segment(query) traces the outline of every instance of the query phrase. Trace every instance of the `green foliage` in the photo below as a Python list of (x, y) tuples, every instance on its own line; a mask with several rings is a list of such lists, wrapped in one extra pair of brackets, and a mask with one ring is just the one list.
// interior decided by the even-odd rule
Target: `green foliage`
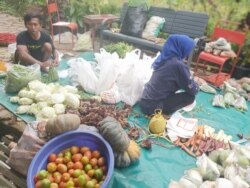
[(104, 48), (107, 52), (112, 53), (116, 52), (119, 56), (120, 58), (124, 58), (127, 52), (129, 52), (133, 50), (133, 46), (130, 45), (124, 42), (119, 42), (117, 43), (112, 43), (108, 45), (104, 46)]
[(6, 13), (8, 13), (12, 15), (19, 16), (23, 16), (23, 14), (27, 9), (30, 6), (36, 6), (36, 5), (41, 7), (45, 7), (46, 5), (46, 1), (44, 0), (11, 0), (1, 0), (0, 3), (0, 11), (2, 11)]
[(7, 2), (3, 1), (0, 1), (0, 11), (4, 12), (11, 15), (16, 15), (16, 10), (11, 7), (8, 6)]
[(82, 23), (83, 15), (84, 17), (86, 10), (87, 12), (86, 6), (84, 6), (85, 2), (84, 0), (71, 0), (68, 7), (67, 5), (65, 8), (65, 15), (66, 17), (69, 21), (77, 23), (80, 27), (83, 27), (83, 21)]
[(77, 24), (81, 27), (83, 27), (83, 22), (82, 20), (85, 15), (94, 14), (98, 14), (105, 13), (114, 14), (118, 12), (119, 10), (118, 6), (117, 5), (117, 0), (116, 3), (103, 0), (71, 0), (69, 3), (69, 7), (68, 5), (65, 9), (65, 13), (68, 20), (74, 22), (79, 23)]
[(44, 6), (45, 8), (46, 4), (46, 0), (28, 0), (29, 2), (29, 4), (33, 4), (41, 6)]
[(246, 40), (242, 49), (242, 50), (239, 61), (238, 63), (243, 66), (248, 65), (246, 66), (250, 66), (250, 34), (248, 34), (248, 36)]
[(118, 11), (120, 10), (118, 6), (114, 4), (104, 4), (100, 6), (100, 12), (103, 14), (110, 14), (119, 15), (120, 12)]
[(167, 39), (169, 35), (168, 33), (160, 32), (158, 36), (158, 38), (160, 38)]
[(149, 3), (145, 0), (128, 0), (128, 5), (131, 6), (136, 6), (146, 3), (147, 4)]
[(18, 16), (22, 16), (22, 14), (25, 10), (28, 4), (29, 4), (29, 0), (21, 0), (17, 1), (13, 0), (2, 0), (0, 3), (0, 10), (4, 12), (9, 13), (12, 15)]

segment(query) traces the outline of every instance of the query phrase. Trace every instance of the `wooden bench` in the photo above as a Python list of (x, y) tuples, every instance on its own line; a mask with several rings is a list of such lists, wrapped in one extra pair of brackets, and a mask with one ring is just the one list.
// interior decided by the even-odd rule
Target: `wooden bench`
[(11, 142), (15, 142), (17, 143), (19, 139), (22, 135), (24, 129), (26, 125), (26, 123), (19, 119), (13, 114), (6, 109), (6, 108), (1, 105), (0, 106), (0, 158), (0, 187), (9, 188), (25, 188), (27, 187), (26, 182), (26, 177), (22, 175), (13, 169), (8, 165), (7, 160), (9, 159), (10, 151), (9, 147), (8, 147)]
[[(208, 22), (208, 15), (205, 13), (194, 12), (181, 10), (177, 11), (169, 8), (155, 7), (150, 7), (148, 13), (149, 17), (154, 16), (165, 17), (165, 22), (164, 26), (161, 31), (162, 32), (168, 34), (184, 34), (189, 36), (192, 38), (198, 38), (204, 36), (204, 32)], [(126, 35), (118, 32), (114, 32), (110, 30), (110, 27), (107, 27), (110, 22), (109, 20), (104, 20), (102, 24), (101, 29), (100, 47), (102, 47), (104, 40), (118, 41), (122, 41), (127, 42), (145, 49), (148, 49), (156, 52), (161, 50), (163, 44), (158, 44), (152, 41), (144, 39)], [(120, 19), (115, 21), (120, 25), (123, 23), (128, 7), (128, 5), (125, 3), (122, 8), (120, 15)]]
[(0, 181), (0, 187), (2, 186), (8, 188), (26, 188), (26, 177), (17, 172), (10, 167), (7, 163), (7, 161), (9, 157), (10, 151), (8, 147), (9, 143), (15, 141), (17, 141), (10, 135), (6, 135), (1, 138), (0, 147), (0, 174), (1, 172)]

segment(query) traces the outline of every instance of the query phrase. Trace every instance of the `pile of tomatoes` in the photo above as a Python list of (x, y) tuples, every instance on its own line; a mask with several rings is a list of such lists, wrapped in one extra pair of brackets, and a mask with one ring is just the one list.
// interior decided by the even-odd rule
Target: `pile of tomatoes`
[(92, 150), (88, 147), (85, 146), (81, 147), (75, 146), (66, 149), (57, 154), (51, 153), (48, 158), (47, 168), (39, 171), (34, 178), (35, 188), (69, 188), (73, 187), (96, 188), (101, 187), (101, 185), (105, 179), (106, 175), (107, 167), (105, 162), (105, 158), (102, 156), (98, 150)]

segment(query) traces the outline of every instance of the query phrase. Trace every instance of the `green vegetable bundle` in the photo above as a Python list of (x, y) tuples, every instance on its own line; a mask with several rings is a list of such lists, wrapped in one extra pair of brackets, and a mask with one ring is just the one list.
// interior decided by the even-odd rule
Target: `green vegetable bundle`
[(7, 76), (6, 80), (5, 91), (8, 93), (15, 93), (19, 91), (24, 87), (27, 86), (28, 83), (33, 80), (39, 80), (41, 79), (40, 66), (36, 64), (35, 65), (27, 66), (16, 64), (17, 65), (13, 65), (11, 69), (7, 72)]
[(48, 82), (54, 82), (58, 80), (59, 78), (58, 73), (56, 67), (51, 67), (49, 68), (48, 77)]
[(124, 58), (127, 52), (129, 52), (133, 50), (133, 46), (130, 45), (126, 43), (122, 42), (117, 42), (119, 43), (112, 43), (108, 45), (104, 46), (104, 48), (107, 52), (112, 53), (116, 52), (119, 56), (120, 58)]

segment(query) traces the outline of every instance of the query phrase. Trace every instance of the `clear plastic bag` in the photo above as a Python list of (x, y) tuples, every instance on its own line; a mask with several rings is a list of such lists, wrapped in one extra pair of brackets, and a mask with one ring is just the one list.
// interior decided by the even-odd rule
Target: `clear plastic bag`
[(212, 104), (214, 106), (225, 108), (225, 103), (223, 95), (218, 94), (214, 96)]
[(215, 181), (219, 176), (220, 178), (220, 173), (216, 163), (214, 162), (204, 154), (203, 155), (197, 158), (197, 160), (196, 164), (198, 168), (198, 169), (201, 174), (203, 178), (203, 180)]
[(239, 110), (242, 111), (247, 111), (248, 109), (245, 98), (243, 97), (240, 97), (236, 98), (236, 99), (234, 103), (234, 107)]
[(226, 105), (233, 106), (235, 102), (235, 98), (233, 93), (229, 92), (228, 92), (224, 94), (224, 101)]
[(36, 64), (29, 66), (25, 66), (17, 64), (14, 64), (7, 73), (6, 83), (5, 87), (5, 91), (8, 93), (15, 93), (19, 91), (24, 87), (27, 86), (28, 83), (33, 80), (41, 80), (41, 76), (40, 67), (38, 64)]
[(46, 143), (45, 140), (39, 138), (37, 129), (37, 125), (41, 122), (32, 122), (28, 124), (27, 125), (22, 136), (19, 140), (17, 144), (13, 149), (11, 149), (9, 158), (7, 162), (12, 168), (23, 175), (27, 176), (28, 169), (30, 164), (32, 160), (35, 155), (44, 144)]

